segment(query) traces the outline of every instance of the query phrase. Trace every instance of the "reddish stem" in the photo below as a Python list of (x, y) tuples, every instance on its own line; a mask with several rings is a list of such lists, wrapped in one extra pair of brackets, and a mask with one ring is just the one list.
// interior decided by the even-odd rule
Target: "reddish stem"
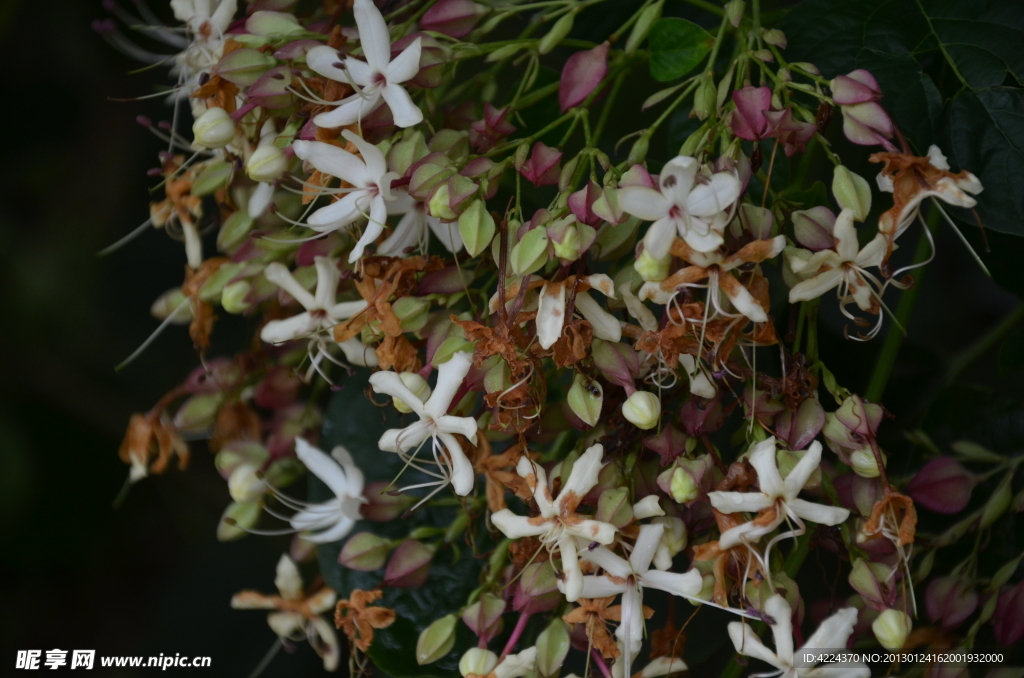
[(595, 648), (591, 650), (593, 660), (605, 678), (612, 678), (611, 672), (599, 653)]
[(511, 653), (519, 639), (524, 632), (528, 621), (531, 615), (529, 612), (523, 612), (520, 617), (506, 645), (501, 654), (502, 659)]

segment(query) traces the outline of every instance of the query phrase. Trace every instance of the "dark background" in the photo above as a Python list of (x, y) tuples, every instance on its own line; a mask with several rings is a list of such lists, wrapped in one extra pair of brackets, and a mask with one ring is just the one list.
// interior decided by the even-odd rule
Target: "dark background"
[[(109, 258), (94, 255), (148, 217), (148, 170), (163, 144), (134, 122), (136, 116), (170, 117), (161, 98), (127, 103), (111, 100), (149, 94), (166, 76), (165, 68), (129, 75), (138, 65), (110, 49), (88, 25), (105, 14), (98, 0), (40, 3), (6, 0), (0, 2), (1, 107), (0, 260), (0, 524), (4, 556), (0, 557), (0, 674), (10, 671), (16, 649), (95, 649), (99, 655), (211, 655), (214, 675), (247, 675), (275, 640), (261, 611), (231, 611), (231, 594), (246, 587), (273, 593), (274, 566), (287, 541), (253, 537), (224, 545), (215, 541), (216, 522), (230, 498), (202, 443), (194, 443), (191, 468), (140, 481), (117, 511), (111, 507), (127, 473), (116, 451), (129, 415), (149, 407), (198, 364), (184, 328), (172, 328), (123, 373), (112, 370), (157, 326), (147, 310), (155, 297), (182, 281), (183, 248), (152, 230)], [(909, 413), (930, 393), (949, 361), (1021, 302), (983, 276), (945, 226), (938, 233), (940, 255), (928, 271), (885, 402), (896, 414)], [(881, 340), (865, 345), (838, 344), (838, 314), (825, 314), (833, 338), (823, 337), (823, 356), (843, 384), (863, 391)], [(998, 367), (999, 342), (961, 377), (1019, 397), (1019, 370)], [(1016, 265), (1020, 241), (991, 233), (994, 254), (987, 259), (1003, 282), (1019, 290), (1024, 279)], [(293, 655), (278, 655), (264, 676), (321, 672), (319, 658), (304, 644)]]

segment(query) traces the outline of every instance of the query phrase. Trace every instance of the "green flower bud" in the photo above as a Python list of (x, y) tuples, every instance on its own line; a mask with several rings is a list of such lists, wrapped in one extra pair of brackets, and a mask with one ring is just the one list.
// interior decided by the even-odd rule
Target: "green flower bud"
[(229, 281), (240, 273), (247, 265), (243, 262), (226, 263), (219, 268), (203, 283), (198, 292), (200, 300), (207, 302), (212, 302), (219, 298), (224, 287)]
[(174, 316), (172, 324), (182, 325), (191, 322), (192, 316), (189, 304), (182, 305), (186, 298), (178, 287), (169, 290), (156, 299), (151, 306), (150, 311), (151, 315), (155, 318), (162, 321), (168, 319), (173, 312)]
[(252, 308), (252, 304), (248, 300), (251, 289), (251, 283), (246, 280), (239, 280), (225, 286), (222, 291), (220, 301), (221, 305), (227, 313), (236, 314), (241, 314)]
[(548, 239), (545, 229), (537, 227), (526, 233), (524, 237), (511, 249), (509, 260), (513, 270), (517, 276), (527, 275), (541, 268), (547, 262), (547, 253)]
[(634, 517), (632, 505), (629, 500), (629, 489), (624, 486), (605, 490), (600, 494), (595, 520), (611, 524), (618, 528), (622, 528), (632, 522)]
[(862, 177), (849, 171), (845, 166), (840, 165), (836, 167), (832, 184), (832, 191), (841, 209), (849, 209), (853, 211), (857, 221), (864, 221), (870, 212), (872, 199), (870, 188), (867, 181)]
[(266, 11), (256, 11), (251, 14), (244, 25), (248, 33), (266, 37), (286, 36), (295, 33), (303, 32), (304, 30), (293, 15), (284, 12)]
[(671, 472), (670, 481), (670, 494), (676, 503), (685, 504), (695, 500), (699, 495), (699, 487), (692, 475), (680, 467), (676, 466)]
[(717, 97), (717, 86), (714, 81), (712, 72), (708, 72), (702, 77), (702, 81), (695, 91), (694, 96), (693, 113), (700, 120), (706, 120), (711, 114), (715, 110)]
[(899, 650), (903, 647), (912, 628), (912, 619), (905, 613), (892, 607), (883, 611), (872, 624), (872, 630), (876, 638), (883, 647), (889, 650)]
[(247, 238), (253, 226), (253, 219), (249, 216), (245, 210), (237, 210), (222, 223), (217, 240), (217, 246), (219, 250), (229, 252), (241, 245)]
[(461, 674), (465, 677), (470, 675), (481, 676), (486, 676), (494, 669), (498, 662), (497, 657), (493, 652), (485, 648), (471, 648), (464, 654), (459, 663), (459, 669)]
[(493, 365), (485, 372), (484, 381), (485, 389), (487, 393), (494, 393), (503, 391), (511, 385), (510, 380), (511, 373), (508, 364), (498, 356), (494, 356)]
[(387, 555), (393, 546), (390, 541), (370, 532), (361, 532), (351, 537), (344, 545), (339, 555), (338, 560), (341, 565), (350, 569), (367, 572), (376, 570), (384, 566)]
[(787, 46), (788, 42), (784, 33), (784, 32), (776, 28), (763, 30), (762, 38), (768, 44), (784, 50)]
[(453, 159), (461, 158), (467, 156), (470, 150), (468, 138), (468, 132), (449, 129), (442, 129), (433, 135), (427, 145), (429, 150), (433, 152), (441, 152)]
[(550, 52), (567, 36), (572, 29), (574, 23), (575, 11), (569, 11), (560, 18), (555, 23), (546, 35), (539, 40), (537, 48), (538, 53), (542, 55)]
[(637, 391), (628, 397), (622, 406), (622, 414), (629, 422), (644, 430), (649, 430), (655, 427), (660, 420), (661, 410), (661, 402), (656, 394), (646, 391)]
[(423, 297), (406, 296), (398, 299), (392, 304), (392, 309), (396, 317), (400, 320), (401, 328), (404, 332), (417, 332), (425, 326), (429, 318), (428, 312), (431, 304), (430, 300)]
[(599, 419), (603, 403), (603, 388), (599, 382), (592, 380), (581, 374), (575, 374), (572, 386), (568, 392), (567, 401), (570, 408), (579, 418), (591, 427), (595, 426)]
[(274, 144), (267, 144), (256, 149), (250, 157), (246, 165), (246, 172), (251, 179), (258, 182), (271, 182), (277, 179), (287, 170), (288, 160), (283, 151)]
[(645, 249), (640, 256), (635, 262), (633, 266), (644, 282), (660, 282), (668, 277), (669, 269), (671, 262), (671, 253), (662, 258), (656, 258)]
[(227, 185), (231, 180), (233, 173), (233, 168), (229, 163), (222, 161), (216, 161), (208, 163), (194, 181), (191, 190), (193, 196), (201, 197), (212, 194)]
[[(868, 447), (853, 451), (850, 455), (851, 465), (855, 473), (860, 476), (866, 478), (875, 478), (879, 476), (880, 472), (873, 451)], [(881, 454), (883, 465), (887, 465), (887, 457), (883, 451)]]
[(1012, 491), (1011, 487), (1012, 473), (1008, 473), (985, 505), (979, 525), (979, 529), (984, 529), (989, 526), (1005, 513), (1009, 507), (1012, 499)]
[(402, 177), (413, 164), (428, 155), (429, 151), (423, 133), (417, 130), (411, 132), (407, 130), (404, 134), (402, 140), (393, 144), (388, 154), (388, 163), (391, 168)]
[(222, 108), (216, 107), (210, 107), (193, 124), (193, 134), (196, 143), (210, 149), (223, 148), (235, 138), (235, 124), (228, 113)]
[(725, 16), (733, 27), (738, 27), (743, 17), (746, 3), (742, 0), (731, 0), (724, 5), (725, 12)]
[(262, 502), (244, 503), (232, 502), (225, 510), (217, 527), (217, 539), (222, 542), (236, 540), (246, 535), (248, 530), (254, 526), (259, 518), (262, 511)]
[(478, 199), (471, 202), (467, 208), (459, 217), (458, 222), (459, 232), (468, 253), (474, 257), (484, 251), (493, 238), (496, 229), (494, 219), (488, 212), (483, 200)]
[[(524, 45), (520, 43), (516, 43), (503, 46), (493, 51), (485, 58), (485, 62), (491, 63), (512, 57), (524, 47)], [(496, 16), (495, 19), (501, 19), (501, 16)]]
[(631, 31), (626, 43), (624, 50), (627, 54), (636, 51), (648, 36), (654, 22), (661, 18), (664, 1), (661, 0), (649, 6), (642, 11)]
[(545, 678), (558, 675), (570, 647), (570, 642), (568, 626), (561, 618), (555, 617), (545, 629), (537, 638), (536, 647), (537, 651), (536, 660), (537, 669), (540, 675)]
[(270, 465), (265, 474), (266, 482), (273, 487), (283, 487), (291, 484), (304, 475), (306, 470), (303, 464), (293, 457), (279, 459)]
[(627, 161), (629, 165), (639, 164), (644, 162), (649, 148), (650, 137), (645, 133), (640, 135), (631, 148)]
[(449, 188), (447, 182), (439, 185), (430, 198), (427, 206), (429, 214), (436, 217), (447, 220), (453, 220), (458, 218), (458, 214), (451, 210), (449, 203)]
[(465, 351), (472, 353), (474, 350), (474, 344), (461, 335), (453, 335), (446, 338), (440, 345), (436, 351), (431, 362), (432, 365), (438, 366), (448, 361), (456, 352)]
[(449, 653), (454, 646), (457, 615), (450, 614), (437, 620), (428, 626), (419, 636), (416, 647), (416, 660), (419, 665), (429, 664), (437, 661)]
[(214, 68), (215, 73), (239, 87), (248, 87), (254, 84), (267, 70), (276, 65), (276, 61), (272, 56), (251, 48), (244, 48), (232, 52), (224, 56)]

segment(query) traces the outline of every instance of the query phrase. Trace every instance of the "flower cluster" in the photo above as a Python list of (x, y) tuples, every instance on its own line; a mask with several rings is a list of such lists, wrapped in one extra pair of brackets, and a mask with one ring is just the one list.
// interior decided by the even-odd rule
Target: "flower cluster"
[[(983, 186), (968, 170), (954, 173), (937, 147), (922, 158), (898, 147), (877, 80), (863, 69), (827, 81), (813, 65), (784, 62), (785, 37), (731, 1), (714, 46), (735, 38), (738, 56), (722, 80), (713, 55), (702, 72), (652, 96), (647, 105), (674, 102), (618, 162), (604, 133), (610, 119), (637, 114), (617, 93), (646, 54), (639, 49), (662, 12), (662, 2), (646, 2), (628, 23), (595, 44), (569, 37), (576, 15), (601, 1), (533, 3), (449, 0), (388, 3), (386, 15), (373, 1), (296, 3), (171, 1), (180, 28), (152, 24), (143, 34), (174, 46), (172, 105), (190, 104), (192, 134), (142, 120), (169, 143), (158, 171), (166, 197), (152, 205), (148, 224), (183, 242), (186, 277), (152, 307), (162, 326), (185, 323), (204, 364), (147, 413), (133, 418), (120, 452), (135, 482), (189, 456), (185, 438), (206, 437), (232, 497), (217, 532), (225, 541), (250, 533), (295, 535), (277, 570), (278, 597), (242, 591), (232, 606), (271, 609), (270, 626), (284, 643), (308, 639), (332, 671), (341, 661), (336, 631), (320, 615), (334, 607), (353, 672), (374, 658), (374, 635), (405, 628), (389, 605), (402, 588), (432, 587), (434, 558), (484, 562), (470, 592), (402, 642), (421, 665), (455, 656), (463, 676), (551, 676), (578, 664), (607, 676), (632, 677), (647, 644), (644, 678), (686, 670), (673, 610), (650, 623), (656, 601), (719, 607), (736, 616), (725, 628), (738, 653), (764, 661), (785, 676), (818, 675), (793, 653), (805, 612), (821, 623), (804, 647), (841, 648), (855, 640), (902, 648), (917, 613), (911, 572), (917, 503), (942, 512), (942, 487), (965, 468), (925, 468), (902, 495), (876, 437), (886, 410), (839, 386), (818, 352), (817, 300), (833, 290), (858, 339), (869, 339), (883, 326), (886, 291), (908, 286), (889, 260), (927, 197), (970, 208)], [(850, 560), (851, 599), (842, 605), (804, 602), (793, 576), (814, 547)], [(772, 181), (784, 158), (822, 150), (833, 163), (828, 204), (796, 203)], [(338, 398), (372, 400), (394, 424), (355, 420), (347, 430), (372, 431), (373, 446), (354, 434), (327, 453), (316, 446), (328, 386)], [(880, 145), (878, 187), (893, 205), (878, 215), (868, 181), (847, 169), (829, 148), (824, 111), (840, 108), (845, 136), (856, 145)], [(329, 586), (305, 595), (296, 565), (342, 541), (338, 561), (345, 572), (380, 573), (372, 590), (345, 587), (346, 577), (324, 571)], [(928, 614), (950, 629), (974, 613), (979, 594), (956, 579), (928, 586)], [(677, 149), (652, 150), (653, 136), (670, 112), (689, 99), (700, 127)], [(252, 343), (233, 358), (205, 357), (216, 325), (257, 328)], [(1020, 638), (1020, 592), (996, 590), (997, 635)], [(157, 63), (107, 19), (96, 26), (115, 46)], [(306, 471), (319, 478), (317, 501), (288, 487)], [(540, 61), (564, 56), (559, 81), (542, 84)], [(538, 124), (534, 107), (557, 94), (560, 113)], [(140, 2), (141, 21), (110, 2), (116, 16), (133, 25), (159, 23)], [(536, 11), (517, 40), (490, 37)], [(476, 647), (453, 650), (460, 623), (477, 636)], [(759, 639), (761, 622), (771, 625), (774, 652)], [(447, 516), (439, 526), (415, 522), (423, 514)], [(866, 666), (833, 675), (868, 676)]]

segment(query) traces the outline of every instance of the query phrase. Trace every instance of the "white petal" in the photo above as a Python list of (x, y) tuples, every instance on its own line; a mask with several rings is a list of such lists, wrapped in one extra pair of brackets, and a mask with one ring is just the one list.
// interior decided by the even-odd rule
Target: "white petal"
[(404, 383), (398, 373), (391, 371), (383, 371), (372, 374), (368, 381), (375, 393), (388, 395), (401, 400), (405, 403), (419, 416), (423, 418), (423, 403)]
[(794, 499), (787, 502), (787, 506), (799, 517), (823, 525), (836, 525), (845, 521), (850, 516), (850, 511), (844, 508), (828, 506), (811, 502), (801, 499)]
[(276, 612), (268, 615), (267, 621), (272, 630), (281, 638), (296, 637), (296, 632), (301, 632), (304, 636), (305, 617), (299, 613), (295, 612)]
[(332, 625), (321, 617), (315, 616), (309, 621), (312, 627), (321, 642), (318, 651), (323, 659), (324, 665), (324, 669), (329, 672), (335, 671), (338, 666), (340, 654), (340, 649), (336, 633)]
[(367, 194), (365, 190), (359, 189), (349, 193), (337, 201), (319, 209), (307, 218), (307, 226), (321, 232), (330, 232), (352, 223), (363, 216), (359, 203), (364, 202)]
[(342, 100), (335, 109), (319, 114), (312, 119), (315, 125), (325, 128), (334, 128), (346, 126), (356, 123), (369, 114), (380, 104), (381, 98), (380, 90), (369, 92), (364, 89), (364, 97), (356, 94)]
[(837, 253), (842, 261), (854, 261), (860, 248), (854, 221), (855, 214), (851, 208), (844, 208), (837, 217), (833, 229), (833, 235), (835, 240)]
[(305, 534), (301, 536), (308, 541), (319, 544), (326, 544), (336, 542), (349, 534), (355, 524), (354, 520), (346, 516), (339, 516), (337, 522), (331, 527), (321, 532)]
[(375, 71), (384, 72), (390, 60), (391, 41), (387, 26), (381, 13), (371, 0), (355, 0), (353, 8), (355, 18), (359, 33), (360, 45), (368, 63)]
[(595, 520), (583, 520), (577, 524), (565, 527), (566, 532), (579, 538), (588, 544), (594, 542), (607, 545), (614, 541), (616, 530), (615, 526), (608, 523)]
[(462, 250), (464, 243), (462, 239), (456, 222), (442, 222), (439, 218), (427, 215), (425, 215), (425, 221), (435, 236), (449, 252), (456, 253)]
[(275, 345), (313, 335), (319, 328), (319, 322), (307, 312), (299, 314), (289, 319), (270, 321), (262, 328), (260, 335), (262, 341)]
[(692, 216), (690, 222), (690, 226), (681, 234), (687, 245), (697, 252), (704, 253), (712, 252), (718, 249), (724, 241), (722, 234), (710, 226)]
[(689, 389), (691, 394), (708, 399), (714, 398), (717, 393), (717, 390), (712, 381), (703, 363), (698, 364), (697, 360), (694, 356), (687, 354), (680, 354), (679, 358), (689, 378), (690, 384)]
[(594, 336), (605, 341), (618, 342), (621, 338), (622, 329), (619, 320), (596, 302), (587, 292), (578, 292), (575, 299), (575, 305), (585, 319), (593, 326)]
[(596, 444), (586, 450), (574, 464), (568, 478), (559, 493), (558, 502), (559, 507), (563, 506), (573, 495), (578, 500), (584, 497), (597, 484), (599, 475), (602, 468), (603, 448), (602, 444)]
[(792, 630), (792, 608), (782, 595), (775, 594), (766, 601), (764, 607), (764, 612), (773, 618), (775, 622), (771, 627), (775, 646), (775, 653), (781, 663), (791, 666), (793, 665), (793, 654), (794, 648)]
[(786, 499), (790, 500), (796, 498), (807, 482), (814, 471), (820, 464), (822, 449), (821, 442), (813, 441), (808, 449), (787, 476), (784, 482)]
[(313, 295), (303, 288), (284, 265), (278, 262), (272, 262), (265, 267), (264, 272), (264, 277), (268, 280), (287, 292), (307, 310), (316, 308), (315, 299)]
[(583, 576), (579, 565), (575, 541), (571, 536), (563, 535), (558, 541), (561, 561), (565, 584), (565, 593), (567, 601), (573, 602), (579, 599), (582, 593), (583, 583)]
[(687, 198), (693, 188), (694, 182), (699, 165), (695, 158), (684, 156), (678, 156), (665, 164), (659, 176), (659, 183), (662, 194), (672, 203), (682, 207), (686, 206)]
[(642, 575), (641, 582), (645, 587), (658, 589), (688, 599), (695, 599), (702, 589), (702, 578), (699, 571), (695, 569), (682, 573), (656, 570), (649, 570)]
[(358, 149), (363, 162), (365, 166), (368, 183), (378, 184), (387, 171), (387, 166), (386, 161), (382, 153), (378, 148), (350, 130), (344, 130), (341, 135), (347, 140), (353, 143)]
[[(615, 583), (603, 575), (599, 576), (588, 575), (583, 577), (583, 583), (580, 597), (585, 598), (601, 598), (619, 594), (624, 591), (626, 585)], [(560, 585), (560, 591), (564, 587)]]
[(857, 256), (854, 263), (859, 267), (863, 268), (879, 266), (884, 258), (887, 250), (887, 239), (881, 234), (877, 234), (860, 252)]
[[(727, 288), (723, 286), (722, 289), (731, 302), (735, 309), (754, 322), (767, 322), (768, 316), (760, 304), (742, 284), (734, 284)], [(731, 276), (732, 274), (724, 271), (721, 276)]]
[(351, 364), (366, 367), (376, 367), (378, 364), (378, 360), (374, 350), (364, 345), (358, 337), (352, 337), (347, 340), (338, 344), (345, 356), (347, 361)]
[(282, 555), (277, 565), (276, 569), (275, 584), (284, 599), (291, 600), (296, 600), (303, 597), (303, 583), (297, 567), (288, 555)]
[(727, 549), (734, 547), (744, 542), (753, 544), (760, 540), (763, 536), (774, 530), (784, 520), (784, 516), (780, 511), (775, 519), (770, 523), (766, 525), (758, 525), (751, 521), (734, 527), (721, 534), (719, 541), (720, 548)]
[(561, 338), (565, 317), (565, 285), (561, 283), (546, 283), (542, 288), (539, 298), (539, 305), (536, 318), (537, 336), (541, 348), (548, 349)]
[(657, 678), (679, 672), (685, 671), (689, 668), (682, 659), (667, 657), (659, 657), (649, 662), (645, 668), (641, 671), (641, 678)]
[(833, 269), (821, 273), (797, 284), (789, 291), (789, 300), (791, 304), (801, 301), (808, 301), (816, 298), (839, 285), (844, 277), (841, 269)]
[(217, 8), (210, 17), (209, 21), (212, 26), (222, 33), (226, 31), (232, 20), (236, 11), (237, 5), (236, 0), (221, 0)]
[(640, 527), (639, 533), (630, 556), (630, 564), (634, 573), (641, 574), (648, 571), (655, 552), (664, 532), (664, 524), (647, 524)]
[(635, 520), (641, 520), (666, 515), (659, 502), (659, 498), (655, 493), (640, 500), (633, 505), (633, 512)]
[(939, 148), (934, 144), (929, 147), (928, 152), (929, 162), (935, 169), (950, 171), (950, 167), (946, 158)]
[(708, 183), (695, 186), (686, 200), (686, 209), (692, 215), (699, 217), (711, 217), (728, 209), (739, 197), (740, 189), (740, 182), (732, 173), (721, 172), (713, 175)]
[(536, 663), (537, 647), (533, 646), (523, 650), (517, 654), (506, 656), (495, 668), (492, 672), (495, 678), (520, 678), (532, 672)]
[(519, 539), (524, 537), (539, 536), (550, 532), (552, 525), (548, 522), (543, 522), (538, 525), (530, 522), (528, 518), (514, 514), (508, 509), (502, 509), (492, 514), (491, 521), (505, 536), (511, 539)]
[(458, 442), (451, 434), (441, 433), (438, 436), (447, 451), (452, 466), (451, 473), (451, 482), (454, 492), (459, 496), (465, 496), (472, 492), (475, 480), (475, 476), (472, 465), (469, 461)]
[(406, 90), (397, 84), (389, 84), (381, 90), (381, 94), (391, 110), (393, 119), (396, 126), (404, 128), (419, 124), (423, 119), (423, 114), (420, 108), (414, 103)]
[[(306, 468), (326, 484), (337, 497), (353, 496), (350, 490), (350, 479), (346, 474), (346, 470), (333, 458), (298, 436), (295, 440), (295, 447), (296, 455)], [(349, 468), (353, 468), (359, 475), (361, 484), (361, 474), (349, 455)]]
[(719, 511), (726, 514), (745, 512), (755, 513), (772, 505), (775, 501), (762, 492), (746, 492), (714, 491), (708, 493), (708, 497), (713, 507)]
[(630, 563), (604, 546), (591, 549), (585, 549), (581, 555), (582, 558), (599, 566), (607, 573), (617, 578), (624, 579), (634, 573)]
[(423, 411), (425, 415), (436, 419), (446, 415), (472, 364), (472, 354), (464, 351), (454, 353), (451, 358), (439, 367), (437, 381), (431, 396), (424, 405)]
[(839, 610), (822, 622), (818, 628), (805, 642), (803, 647), (815, 649), (820, 648), (845, 648), (858, 618), (858, 609), (850, 607)]
[(473, 417), (461, 417), (450, 415), (445, 415), (435, 420), (438, 432), (447, 434), (456, 433), (464, 436), (471, 441), (475, 443), (479, 426)]
[(657, 190), (640, 186), (631, 186), (618, 189), (617, 195), (621, 209), (625, 212), (646, 221), (655, 221), (666, 217), (673, 204)]
[[(385, 431), (378, 443), (379, 448), (384, 451), (397, 452), (404, 452), (417, 447), (431, 435), (430, 426), (425, 422), (421, 420), (402, 429), (392, 429)], [(405, 401), (408, 405), (410, 401)]]
[(334, 305), (337, 292), (337, 286), (340, 279), (340, 273), (337, 267), (337, 260), (330, 258), (317, 256), (314, 260), (317, 276), (317, 283), (315, 295), (317, 309), (327, 309)]
[(313, 165), (317, 170), (341, 179), (357, 187), (364, 187), (368, 185), (372, 178), (367, 169), (367, 164), (357, 156), (339, 147), (321, 142), (313, 141), (295, 140), (292, 145), (297, 156)]
[(364, 476), (361, 470), (356, 464), (351, 454), (344, 446), (338, 445), (332, 449), (331, 455), (338, 463), (344, 472), (347, 482), (345, 495), (349, 497), (361, 497), (363, 491), (364, 481)]
[[(619, 286), (618, 290), (626, 306), (628, 312), (640, 325), (645, 331), (656, 331), (658, 327), (657, 320), (652, 312), (642, 303), (638, 297), (631, 292), (627, 284), (624, 283)], [(654, 287), (659, 288), (655, 282)], [(645, 287), (651, 283), (645, 283)]]
[(254, 219), (262, 216), (272, 200), (274, 192), (274, 187), (272, 183), (260, 182), (251, 195), (247, 204), (247, 214)]
[(728, 627), (728, 633), (736, 650), (740, 654), (761, 660), (777, 668), (785, 670), (786, 666), (782, 665), (777, 656), (764, 645), (748, 624), (741, 622), (729, 622)]
[(415, 77), (419, 70), (422, 47), (422, 40), (418, 38), (395, 57), (390, 63), (385, 71), (388, 84), (398, 84), (403, 83)]
[(376, 254), (384, 256), (400, 256), (408, 249), (417, 247), (421, 240), (425, 224), (423, 212), (413, 209), (405, 214), (394, 229), (389, 237), (378, 246)]
[(678, 232), (678, 221), (669, 217), (664, 217), (651, 224), (644, 237), (645, 250), (656, 259), (662, 259), (668, 254), (672, 243)]
[(306, 64), (315, 72), (329, 79), (339, 82), (351, 83), (350, 73), (335, 65), (344, 61), (342, 57), (338, 51), (325, 45), (319, 45), (310, 49), (306, 55)]
[(755, 444), (750, 451), (749, 461), (758, 473), (758, 479), (761, 492), (772, 498), (783, 497), (785, 492), (785, 486), (779, 473), (776, 456), (776, 442), (773, 437)]

